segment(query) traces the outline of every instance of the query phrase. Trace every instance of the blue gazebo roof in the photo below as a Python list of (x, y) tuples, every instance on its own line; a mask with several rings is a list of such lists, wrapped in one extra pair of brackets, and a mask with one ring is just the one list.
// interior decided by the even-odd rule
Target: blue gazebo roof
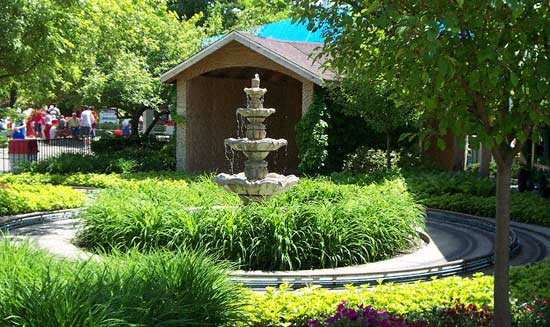
[(286, 19), (284, 20), (267, 24), (261, 26), (251, 33), (260, 37), (285, 41), (308, 42), (324, 42), (321, 29), (314, 32), (307, 29), (307, 25), (303, 23), (292, 22), (292, 19)]

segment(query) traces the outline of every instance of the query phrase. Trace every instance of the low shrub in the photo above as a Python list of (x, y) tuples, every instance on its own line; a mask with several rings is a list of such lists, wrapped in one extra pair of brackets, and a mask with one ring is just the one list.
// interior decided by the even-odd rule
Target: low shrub
[(510, 286), (514, 296), (521, 303), (529, 302), (534, 297), (541, 299), (550, 299), (550, 279), (547, 277), (550, 276), (550, 259), (546, 259), (545, 261), (524, 266), (514, 267), (510, 272)]
[[(254, 203), (245, 206), (233, 207), (241, 203), (236, 196), (222, 190), (210, 180), (190, 184), (187, 188), (166, 185), (144, 185), (106, 190), (88, 209), (84, 217), (84, 227), (79, 237), (87, 247), (128, 249), (137, 246), (143, 249), (162, 247), (177, 247), (183, 244), (193, 247), (206, 249), (225, 259), (235, 262), (244, 269), (287, 270), (343, 266), (374, 261), (389, 257), (412, 246), (424, 221), (422, 208), (416, 205), (400, 180), (362, 187), (346, 185), (336, 185), (328, 181), (320, 180), (304, 180), (297, 186), (260, 204)], [(188, 210), (188, 207), (201, 207), (201, 210)]]
[(92, 142), (93, 155), (71, 154), (64, 154), (38, 162), (27, 165), (24, 169), (27, 172), (47, 173), (56, 174), (85, 173), (125, 173), (155, 171), (166, 171), (175, 169), (175, 141), (168, 142), (162, 142), (141, 138), (102, 137), (100, 140)]
[(546, 298), (544, 299), (536, 299), (517, 307), (514, 313), (514, 321), (516, 322), (516, 326), (523, 327), (543, 327), (550, 326), (550, 298)]
[(158, 251), (145, 254), (133, 251), (123, 255), (103, 256), (101, 261), (67, 261), (56, 259), (25, 244), (14, 246), (5, 240), (0, 242), (0, 320), (4, 325), (56, 327), (61, 326), (234, 326), (243, 319), (242, 309), (243, 301), (242, 289), (227, 279), (227, 265), (216, 263), (202, 253), (197, 254), (182, 250), (170, 253)]
[(246, 308), (249, 324), (256, 327), (307, 326), (308, 321), (323, 316), (328, 317), (334, 314), (334, 308), (343, 301), (347, 301), (349, 308), (355, 308), (362, 304), (400, 316), (414, 320), (419, 320), (422, 316), (418, 314), (432, 312), (433, 308), (440, 307), (443, 302), (450, 302), (454, 299), (459, 298), (465, 303), (472, 303), (479, 307), (485, 305), (492, 308), (493, 288), (493, 277), (476, 274), (473, 278), (452, 277), (437, 279), (427, 282), (416, 282), (412, 284), (380, 284), (371, 288), (367, 285), (363, 287), (346, 287), (346, 290), (335, 292), (315, 286), (301, 289), (294, 291), (288, 285), (284, 285), (279, 288), (269, 288), (264, 294), (256, 293), (250, 294), (250, 303)]
[(103, 155), (61, 154), (61, 155), (28, 165), (23, 170), (27, 172), (57, 174), (86, 173), (128, 173), (136, 170), (138, 166), (138, 162), (132, 159), (121, 158), (114, 155)]
[[(382, 172), (387, 169), (386, 160), (386, 152), (382, 150), (378, 150), (363, 146), (359, 148), (355, 151), (347, 155), (343, 165), (343, 170), (345, 171), (357, 173), (373, 173)], [(397, 164), (400, 160), (399, 153), (392, 151), (390, 155), (391, 157), (391, 169), (397, 169)]]
[(496, 182), (492, 179), (480, 177), (474, 174), (468, 173), (425, 171), (411, 170), (413, 171), (405, 171), (404, 174), (409, 190), (420, 198), (426, 198), (441, 195), (466, 194), (474, 196), (488, 197), (496, 195)]
[[(429, 207), (434, 208), (459, 212), (486, 217), (494, 217), (496, 210), (496, 200), (495, 196), (485, 197), (469, 195), (470, 194), (454, 194), (452, 195), (444, 195), (419, 197), (419, 202)], [(512, 193), (511, 198), (511, 219), (515, 221), (540, 225), (545, 226), (550, 226), (550, 202), (536, 194), (527, 192), (523, 193)]]
[(27, 185), (11, 184), (4, 182), (0, 182), (0, 216), (42, 211), (47, 211), (80, 207), (85, 203), (85, 195), (69, 187), (48, 185)]
[[(416, 282), (412, 284), (380, 284), (370, 288), (366, 285), (361, 287), (348, 286), (344, 291), (336, 292), (314, 286), (293, 291), (287, 283), (279, 288), (269, 288), (264, 294), (254, 293), (250, 295), (250, 304), (245, 308), (251, 325), (257, 327), (306, 326), (309, 320), (333, 316), (335, 307), (343, 301), (347, 302), (347, 308), (358, 308), (362, 305), (389, 312), (392, 316), (403, 317), (411, 321), (426, 320), (435, 327), (440, 326), (488, 326), (492, 320), (493, 294), (493, 277), (477, 273), (471, 279), (456, 276), (424, 282)], [(550, 269), (550, 261), (543, 262), (525, 267), (512, 267), (510, 273), (510, 287), (515, 326), (534, 326), (545, 327), (550, 325), (550, 302), (548, 295), (548, 269)], [(472, 321), (479, 324), (471, 325)]]
[(178, 181), (184, 186), (186, 181), (199, 180), (203, 177), (190, 175), (185, 173), (180, 173), (169, 171), (160, 171), (155, 173), (138, 172), (123, 174), (113, 173), (109, 174), (87, 173), (57, 174), (26, 173), (16, 174), (4, 174), (0, 175), (0, 182), (13, 184), (36, 185), (46, 184), (72, 186), (103, 188), (114, 186), (120, 186), (135, 183), (142, 183), (164, 181)]

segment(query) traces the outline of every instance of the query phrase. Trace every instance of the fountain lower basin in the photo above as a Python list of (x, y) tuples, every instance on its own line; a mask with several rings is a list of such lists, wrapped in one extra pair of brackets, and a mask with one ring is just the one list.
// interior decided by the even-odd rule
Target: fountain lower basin
[(245, 173), (233, 174), (234, 175), (222, 173), (214, 177), (216, 183), (229, 191), (237, 194), (246, 202), (252, 200), (256, 201), (284, 191), (299, 182), (298, 176), (290, 175), (287, 176), (275, 173), (268, 173), (264, 179), (252, 181), (246, 178)]

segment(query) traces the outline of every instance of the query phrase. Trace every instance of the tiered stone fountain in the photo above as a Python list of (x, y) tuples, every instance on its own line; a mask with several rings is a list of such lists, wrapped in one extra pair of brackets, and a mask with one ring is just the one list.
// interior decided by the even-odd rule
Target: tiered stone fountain
[(287, 140), (266, 138), (266, 127), (264, 123), (265, 119), (277, 110), (270, 108), (263, 108), (263, 100), (267, 89), (259, 87), (261, 82), (257, 73), (252, 81), (252, 87), (243, 89), (247, 96), (247, 108), (238, 108), (237, 113), (246, 119), (245, 130), (245, 138), (231, 138), (225, 139), (225, 144), (234, 150), (243, 152), (247, 158), (244, 173), (231, 175), (222, 173), (215, 177), (216, 183), (231, 192), (238, 194), (245, 203), (262, 200), (270, 196), (284, 191), (300, 181), (295, 175), (286, 176), (268, 172), (268, 163), (264, 159), (272, 152), (287, 145)]

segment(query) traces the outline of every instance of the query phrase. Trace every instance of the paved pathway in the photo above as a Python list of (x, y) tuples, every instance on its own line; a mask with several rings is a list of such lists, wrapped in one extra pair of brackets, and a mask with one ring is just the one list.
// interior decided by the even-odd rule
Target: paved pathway
[(91, 254), (78, 247), (73, 242), (81, 222), (77, 219), (65, 219), (46, 223), (27, 226), (18, 228), (11, 230), (8, 237), (16, 241), (28, 241), (40, 248), (46, 249), (53, 254), (61, 257), (82, 259), (91, 258)]
[[(316, 272), (343, 272), (351, 270), (358, 272), (371, 272), (376, 271), (383, 272), (420, 267), (424, 267), (444, 264), (452, 261), (473, 258), (491, 253), (493, 249), (493, 237), (492, 233), (469, 226), (452, 225), (440, 220), (429, 220), (427, 226), (428, 242), (424, 242), (411, 253), (406, 253), (390, 259), (358, 266), (316, 270)], [(10, 237), (16, 240), (29, 240), (37, 246), (46, 249), (56, 255), (72, 258), (88, 258), (90, 255), (72, 243), (80, 225), (80, 220), (76, 219), (62, 220), (16, 228), (10, 232)], [(523, 247), (519, 254), (512, 260), (512, 264), (520, 264), (531, 256), (535, 250), (530, 243), (537, 242), (539, 247), (547, 250), (542, 256), (550, 257), (550, 228), (518, 223), (513, 223), (513, 227), (522, 228), (520, 232), (521, 242)], [(248, 272), (252, 274), (265, 274), (265, 272)], [(285, 272), (274, 272), (271, 274), (285, 274)], [(287, 274), (295, 274), (300, 272), (293, 271)], [(303, 273), (312, 273), (309, 269)], [(526, 236), (533, 238), (527, 241)]]

